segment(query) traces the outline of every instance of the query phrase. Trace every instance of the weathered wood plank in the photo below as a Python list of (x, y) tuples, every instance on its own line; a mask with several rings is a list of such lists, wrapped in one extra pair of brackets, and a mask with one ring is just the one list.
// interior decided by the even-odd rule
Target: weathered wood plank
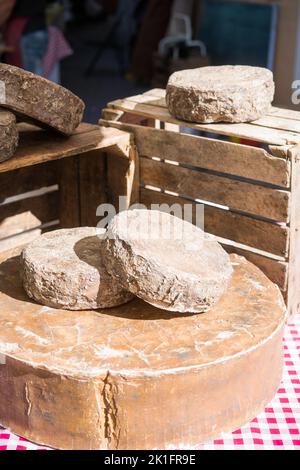
[(279, 158), (272, 155), (265, 150), (260, 148), (196, 136), (181, 134), (168, 131), (144, 127), (131, 124), (125, 124), (117, 122), (108, 122), (101, 120), (102, 124), (110, 125), (127, 131), (133, 133), (139, 154), (145, 156), (156, 157), (215, 171), (234, 175), (250, 179), (258, 180), (283, 187), (290, 187), (290, 162), (287, 158)]
[(107, 108), (103, 109), (102, 108), (101, 115), (102, 119), (106, 120), (115, 121), (120, 121), (120, 120), (124, 114), (124, 112), (123, 111), (119, 111)]
[(15, 214), (8, 217), (0, 221), (0, 251), (4, 251), (12, 248), (16, 246), (30, 241), (41, 233), (41, 228), (40, 230), (41, 223), (39, 219), (35, 216), (29, 210), (19, 214)]
[(252, 122), (252, 124), (253, 124), (267, 128), (271, 128), (281, 130), (285, 130), (289, 132), (291, 132), (300, 133), (300, 121), (295, 120), (283, 117), (277, 115), (277, 116), (272, 115), (270, 116), (265, 116), (257, 120)]
[(29, 210), (28, 210), (20, 214), (14, 214), (10, 216), (0, 220), (0, 239), (1, 241), (19, 233), (37, 228), (41, 225), (41, 221)]
[(41, 235), (42, 231), (40, 228), (35, 228), (26, 230), (26, 231), (14, 233), (9, 230), (8, 226), (6, 232), (7, 236), (3, 238), (0, 238), (0, 253), (17, 247), (31, 242), (39, 236)]
[(290, 241), (289, 272), (288, 308), (289, 314), (294, 315), (300, 312), (300, 261), (299, 257), (300, 253), (300, 203), (299, 205), (300, 197), (300, 146), (298, 146), (290, 150), (290, 154), (292, 165), (292, 194), (291, 203), (290, 234), (291, 232)]
[[(283, 257), (288, 256), (289, 229), (288, 227), (270, 223), (210, 206), (204, 205), (204, 230), (208, 233), (245, 245)], [(171, 207), (174, 203), (183, 206), (186, 204), (192, 204), (193, 224), (196, 220), (196, 207), (197, 203), (186, 199), (155, 191), (142, 188), (141, 191), (140, 202), (150, 208), (153, 203), (158, 205), (167, 204)]]
[(241, 256), (243, 256), (262, 270), (271, 281), (278, 285), (282, 292), (285, 298), (287, 294), (288, 272), (288, 263), (282, 261), (276, 260), (236, 247), (233, 245), (228, 245), (223, 243), (223, 247), (230, 253), (236, 253)]
[(300, 112), (295, 110), (286, 109), (277, 107), (272, 107), (269, 113), (267, 114), (270, 116), (277, 116), (282, 118), (286, 118), (295, 121), (300, 121)]
[(20, 143), (15, 155), (10, 159), (0, 164), (0, 172), (10, 171), (18, 168), (35, 165), (50, 160), (56, 160), (81, 154), (94, 149), (103, 149), (115, 147), (121, 149), (127, 145), (129, 137), (124, 133), (115, 129), (110, 129), (100, 128), (94, 125), (83, 124), (75, 134), (68, 138), (56, 134), (52, 132), (41, 129), (28, 125), (22, 128), (20, 132)]
[(165, 98), (166, 94), (166, 90), (162, 88), (154, 88), (142, 94), (145, 96), (150, 95), (150, 96), (154, 96), (160, 98)]
[(80, 198), (79, 175), (79, 161), (77, 157), (66, 159), (62, 159), (59, 163), (60, 172), (59, 189), (59, 217), (61, 228), (65, 228), (80, 227)]
[(170, 122), (181, 126), (212, 133), (229, 136), (237, 137), (258, 142), (261, 142), (273, 145), (284, 145), (300, 143), (300, 135), (292, 132), (284, 131), (279, 131), (276, 129), (266, 128), (252, 124), (245, 123), (233, 124), (198, 124), (181, 121), (171, 116), (166, 108), (147, 104), (141, 104), (126, 99), (124, 100), (117, 100), (109, 104), (108, 107), (109, 107), (149, 118), (156, 119), (166, 122)]
[(41, 225), (34, 215), (29, 211), (9, 217), (0, 225), (0, 252), (1, 252), (30, 243), (39, 236), (46, 231), (59, 229), (59, 225), (57, 220)]
[[(159, 106), (166, 107), (166, 99), (165, 101), (166, 93), (165, 89), (156, 88), (148, 91), (142, 94), (127, 98), (133, 100), (140, 103), (148, 103), (152, 104), (150, 99), (152, 99), (153, 104), (158, 103)], [(276, 116), (280, 118), (285, 118), (290, 119), (296, 121), (300, 121), (300, 111), (293, 110), (272, 106), (269, 111), (267, 115), (271, 117)]]
[(41, 188), (51, 186), (58, 183), (57, 167), (55, 163), (50, 162), (48, 163), (42, 164), (38, 167), (32, 168), (27, 168), (15, 170), (11, 172), (0, 174), (0, 203), (4, 201), (6, 198), (18, 195)]
[(145, 158), (140, 158), (141, 176), (141, 181), (144, 186), (148, 185), (151, 186), (176, 193), (180, 196), (188, 196), (195, 199), (199, 199), (221, 205), (237, 211), (242, 211), (279, 222), (287, 222), (289, 217), (289, 208), (290, 194), (289, 192), (243, 182), (229, 178), (213, 175), (190, 169)]
[(98, 219), (96, 215), (97, 207), (101, 204), (107, 202), (106, 185), (106, 155), (98, 150), (94, 150), (85, 155), (84, 158), (79, 158), (79, 174), (80, 196), (80, 224), (83, 226), (89, 226), (94, 227), (97, 225)]
[(126, 198), (124, 209), (135, 203), (139, 202), (140, 173), (138, 153), (135, 146), (132, 146), (130, 150), (130, 157), (128, 160), (122, 159), (112, 154), (108, 154), (107, 159), (107, 187), (108, 201), (114, 205), (118, 213), (119, 210), (119, 196), (123, 196)]
[(119, 210), (119, 196), (124, 196), (127, 198), (127, 175), (129, 167), (128, 161), (127, 161), (109, 153), (107, 156), (107, 187), (108, 201), (115, 206), (117, 213)]
[[(0, 224), (4, 222), (7, 218), (21, 214), (22, 216), (19, 220), (21, 225), (24, 220), (23, 214), (29, 211), (33, 215), (37, 221), (36, 225), (39, 225), (58, 219), (58, 191), (54, 191), (40, 196), (23, 199), (9, 204), (5, 204), (0, 206)], [(24, 226), (20, 225), (20, 228), (27, 230), (27, 225)], [(16, 219), (15, 221), (15, 227), (16, 225)], [(6, 234), (2, 234), (3, 236)]]

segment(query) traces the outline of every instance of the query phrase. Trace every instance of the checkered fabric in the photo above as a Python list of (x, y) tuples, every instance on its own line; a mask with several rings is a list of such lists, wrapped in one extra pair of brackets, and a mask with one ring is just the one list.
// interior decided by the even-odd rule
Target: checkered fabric
[[(237, 449), (244, 450), (249, 449), (260, 450), (264, 449), (269, 450), (281, 449), (290, 450), (300, 450), (300, 315), (298, 315), (293, 322), (288, 324), (285, 331), (284, 342), (284, 352), (285, 364), (283, 376), (281, 384), (274, 399), (263, 412), (250, 423), (231, 433), (227, 433), (212, 441), (199, 445), (198, 449), (209, 450), (233, 450)], [(38, 446), (22, 438), (16, 436), (8, 430), (0, 428), (0, 450), (36, 450), (47, 449), (44, 447)]]

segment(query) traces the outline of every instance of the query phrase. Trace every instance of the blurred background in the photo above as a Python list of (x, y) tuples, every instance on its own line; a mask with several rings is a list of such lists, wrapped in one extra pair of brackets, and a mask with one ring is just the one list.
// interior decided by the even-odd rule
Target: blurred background
[(292, 82), (300, 78), (300, 59), (299, 55), (300, 35), (300, 0), (92, 0), (0, 0), (0, 47), (1, 61), (19, 66), (66, 86), (80, 96), (86, 103), (85, 121), (96, 122), (100, 115), (101, 108), (109, 101), (139, 93), (154, 87), (165, 87), (169, 75), (176, 70), (210, 65), (231, 64), (244, 64), (268, 67), (274, 71), (276, 84), (276, 105), (291, 107)]

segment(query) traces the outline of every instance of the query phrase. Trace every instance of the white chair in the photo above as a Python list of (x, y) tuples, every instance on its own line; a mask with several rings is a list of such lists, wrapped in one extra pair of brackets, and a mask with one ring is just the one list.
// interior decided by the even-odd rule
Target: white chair
[(192, 26), (190, 17), (184, 14), (180, 13), (175, 13), (171, 19), (169, 31), (170, 31), (169, 35), (165, 37), (160, 41), (159, 46), (159, 54), (163, 56), (167, 55), (169, 50), (172, 49), (173, 53), (172, 54), (174, 59), (178, 59), (180, 47), (183, 45), (188, 48), (198, 48), (202, 57), (206, 56), (207, 52), (206, 46), (202, 41), (198, 40), (193, 40), (192, 35)]

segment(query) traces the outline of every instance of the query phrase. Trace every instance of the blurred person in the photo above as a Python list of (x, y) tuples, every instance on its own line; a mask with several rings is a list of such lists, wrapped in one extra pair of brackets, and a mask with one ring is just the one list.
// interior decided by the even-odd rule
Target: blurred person
[(13, 47), (13, 52), (6, 55), (6, 61), (10, 64), (24, 68), (26, 70), (49, 79), (60, 84), (60, 61), (73, 53), (60, 28), (50, 22), (50, 26), (47, 25), (47, 8), (48, 4), (61, 4), (56, 0), (17, 0), (14, 7), (6, 28), (6, 44)]
[(157, 49), (159, 42), (165, 35), (169, 22), (173, 4), (173, 0), (148, 0), (148, 5), (144, 16), (142, 22), (140, 30), (137, 36), (136, 42), (133, 53), (131, 72), (132, 77), (138, 81), (145, 84), (150, 84), (153, 73), (153, 54)]
[(94, 72), (97, 64), (105, 49), (111, 48), (115, 52), (119, 67), (120, 75), (125, 74), (128, 70), (131, 60), (133, 42), (138, 30), (141, 16), (144, 8), (147, 1), (143, 0), (118, 0), (110, 3), (106, 1), (102, 1), (103, 11), (107, 16), (104, 34), (99, 41), (93, 41), (97, 49), (86, 71), (87, 76)]
[(14, 51), (6, 56), (6, 61), (11, 64), (22, 67), (27, 70), (40, 75), (43, 75), (43, 59), (46, 53), (48, 44), (48, 32), (46, 22), (46, 12), (47, 0), (16, 0), (14, 7), (6, 27), (5, 38), (6, 45), (13, 47)]

